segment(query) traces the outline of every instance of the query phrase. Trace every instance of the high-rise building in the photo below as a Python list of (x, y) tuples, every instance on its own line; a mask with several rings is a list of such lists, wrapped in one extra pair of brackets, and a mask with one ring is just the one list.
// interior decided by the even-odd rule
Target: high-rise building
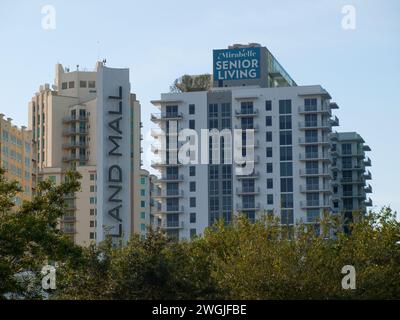
[(20, 205), (23, 200), (31, 200), (33, 194), (35, 190), (36, 182), (36, 157), (35, 146), (32, 142), (32, 132), (24, 127), (20, 128), (12, 124), (12, 119), (10, 118), (5, 119), (4, 114), (0, 114), (0, 165), (6, 170), (5, 175), (6, 178), (11, 181), (17, 181), (22, 189), (22, 192), (18, 193), (15, 199), (16, 205)]
[[(300, 221), (315, 225), (316, 220), (325, 212), (333, 212), (332, 194), (331, 145), (330, 135), (334, 126), (339, 126), (339, 120), (331, 112), (338, 108), (327, 91), (319, 85), (298, 86), (269, 51), (257, 44), (231, 46), (227, 49), (214, 50), (213, 87), (207, 91), (168, 93), (161, 94), (161, 99), (151, 102), (160, 109), (160, 113), (152, 115), (151, 120), (159, 126), (151, 130), (153, 135), (160, 143), (153, 147), (154, 154), (162, 158), (153, 161), (152, 166), (161, 173), (157, 183), (161, 185), (161, 191), (157, 198), (159, 202), (159, 213), (163, 218), (162, 226), (171, 237), (186, 239), (203, 232), (204, 228), (222, 218), (229, 223), (238, 211), (253, 220), (263, 214), (273, 214), (279, 217), (282, 224), (291, 225)], [(177, 157), (183, 152), (189, 156), (189, 161), (182, 163)], [(231, 145), (233, 152), (225, 154), (223, 149)], [(188, 136), (182, 136), (182, 129), (190, 129)], [(220, 136), (213, 138), (212, 129), (216, 129)], [(245, 167), (238, 158), (247, 157)], [(252, 170), (243, 170), (249, 163)]]
[(122, 239), (126, 241), (132, 233), (140, 231), (137, 218), (140, 199), (139, 189), (140, 167), (140, 104), (130, 90), (129, 69), (118, 69), (106, 67), (103, 62), (98, 62), (94, 71), (81, 71), (77, 65), (77, 71), (70, 71), (57, 64), (54, 84), (51, 88), (48, 84), (42, 85), (29, 104), (29, 128), (33, 133), (33, 138), (37, 146), (38, 174), (40, 179), (51, 179), (57, 183), (64, 181), (67, 170), (76, 170), (82, 175), (80, 191), (67, 196), (68, 212), (60, 221), (61, 230), (68, 234), (77, 244), (84, 245), (103, 240), (107, 234), (117, 240)]
[(371, 179), (371, 173), (365, 169), (372, 164), (369, 157), (366, 157), (365, 152), (371, 151), (370, 147), (364, 143), (363, 139), (357, 132), (341, 132), (331, 134), (332, 145), (331, 146), (332, 162), (331, 167), (333, 180), (332, 181), (333, 193), (332, 198), (334, 211), (344, 213), (345, 217), (351, 221), (353, 218), (353, 211), (358, 210), (365, 214), (367, 206), (372, 206), (372, 201), (369, 197), (367, 201), (367, 193), (372, 193), (372, 188), (370, 184), (367, 185), (366, 181)]

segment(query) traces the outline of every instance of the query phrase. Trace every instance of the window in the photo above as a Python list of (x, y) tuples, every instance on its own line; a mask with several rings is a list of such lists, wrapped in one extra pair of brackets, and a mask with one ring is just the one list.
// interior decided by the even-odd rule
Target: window
[(62, 85), (62, 90), (63, 90), (67, 89), (68, 85), (67, 82), (63, 82)]
[(80, 88), (86, 88), (87, 86), (87, 81), (80, 81)]
[(292, 147), (280, 147), (280, 160), (283, 161), (291, 161), (292, 159)]
[(141, 177), (141, 184), (144, 185), (145, 185), (146, 179), (145, 177)]
[(281, 211), (281, 224), (293, 224), (294, 222), (293, 210), (291, 209), (284, 209), (282, 210)]
[(269, 178), (267, 180), (267, 189), (272, 189), (273, 187), (273, 179)]
[(268, 173), (272, 173), (273, 171), (273, 164), (271, 163), (267, 163), (266, 166), (266, 172)]
[(253, 102), (249, 101), (247, 102), (241, 102), (241, 113), (244, 114), (253, 114), (254, 110), (253, 112)]
[(74, 88), (74, 81), (69, 81), (69, 88), (71, 88), (69, 89)]
[(145, 219), (146, 217), (146, 213), (145, 212), (141, 212), (141, 219)]
[(196, 182), (192, 181), (190, 183), (190, 192), (196, 192)]
[(90, 232), (90, 239), (95, 239), (95, 233), (94, 232)]
[(96, 197), (90, 197), (90, 204), (95, 204), (96, 202)]
[(195, 129), (195, 120), (191, 119), (190, 121), (189, 119), (189, 128), (191, 129)]
[(285, 193), (289, 192), (293, 192), (293, 178), (281, 178), (281, 192)]
[(307, 206), (319, 206), (319, 193), (307, 193), (306, 197), (307, 201)]
[(293, 167), (292, 162), (281, 162), (280, 165), (280, 175), (281, 177), (292, 176), (293, 174)]
[(267, 194), (267, 203), (268, 205), (272, 205), (273, 203), (273, 194)]
[(90, 180), (93, 181), (95, 180), (95, 174), (90, 174)]
[(307, 222), (313, 223), (318, 221), (320, 217), (320, 210), (318, 209), (308, 209), (306, 214), (307, 216)]
[(189, 169), (189, 175), (191, 176), (195, 176), (196, 174), (196, 170), (195, 166), (190, 166)]
[(218, 104), (209, 104), (209, 117), (218, 117)]
[(279, 100), (279, 114), (290, 114), (291, 112), (291, 100)]
[(307, 161), (306, 164), (306, 173), (309, 174), (318, 174), (318, 161)]
[(272, 132), (271, 131), (267, 131), (266, 134), (266, 142), (272, 142)]
[(90, 222), (90, 227), (94, 227), (95, 226), (95, 222), (96, 221), (92, 220)]
[(342, 154), (346, 154), (348, 155), (352, 153), (352, 147), (351, 143), (346, 143), (342, 144)]
[(141, 189), (140, 192), (141, 192), (141, 196), (145, 196), (145, 189)]
[(146, 229), (145, 223), (144, 225), (142, 222), (141, 227), (141, 231), (145, 231)]
[(304, 100), (305, 106), (305, 111), (316, 111), (317, 109), (317, 99), (315, 98), (309, 98)]
[(145, 206), (145, 204), (146, 202), (142, 200), (141, 203), (141, 207), (144, 208)]
[(192, 228), (190, 230), (190, 238), (194, 238), (196, 235), (196, 229)]
[(292, 132), (290, 131), (280, 131), (280, 145), (292, 145)]
[(265, 103), (265, 111), (271, 111), (272, 109), (272, 104), (271, 100), (266, 100)]
[(267, 147), (266, 150), (266, 157), (272, 157), (272, 147)]
[(88, 87), (91, 88), (95, 88), (95, 81), (88, 81)]
[(230, 103), (222, 103), (221, 106), (221, 116), (224, 117), (231, 117), (231, 108)]
[(95, 187), (96, 186), (92, 185), (90, 187), (90, 192), (96, 192)]
[(350, 157), (343, 157), (342, 160), (342, 168), (344, 169), (348, 169), (352, 168), (352, 158)]
[(290, 115), (283, 115), (279, 116), (279, 126), (280, 130), (288, 130), (292, 129), (292, 120)]
[(196, 213), (195, 212), (191, 212), (190, 215), (190, 223), (196, 223)]
[(293, 208), (293, 194), (289, 193), (290, 194), (281, 194), (281, 208)]
[(195, 113), (195, 104), (189, 104), (189, 113), (190, 115), (194, 115)]
[(190, 197), (190, 206), (191, 208), (196, 207), (196, 198), (194, 197)]
[(90, 214), (91, 216), (95, 215), (95, 209), (90, 209)]
[(272, 117), (270, 116), (266, 116), (265, 118), (266, 122), (266, 126), (272, 126)]

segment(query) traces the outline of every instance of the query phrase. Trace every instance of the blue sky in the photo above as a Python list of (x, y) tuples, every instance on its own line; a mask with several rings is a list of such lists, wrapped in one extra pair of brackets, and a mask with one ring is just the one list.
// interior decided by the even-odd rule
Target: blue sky
[[(212, 72), (212, 48), (224, 48), (233, 43), (257, 42), (268, 47), (299, 85), (320, 84), (329, 91), (340, 107), (336, 114), (340, 120), (339, 131), (358, 131), (371, 147), (373, 199), (376, 206), (389, 205), (400, 211), (400, 170), (396, 169), (400, 158), (399, 138), (400, 108), (397, 96), (400, 83), (400, 1), (363, 0), (359, 1), (310, 0), (288, 1), (207, 1), (98, 1), (30, 1), (2, 0), (0, 4), (0, 94), (2, 98), (0, 112), (13, 119), (17, 125), (27, 124), (27, 103), (41, 83), (53, 83), (55, 63), (59, 62), (73, 70), (77, 64), (92, 69), (98, 58), (106, 58), (110, 67), (130, 67), (132, 88), (141, 102), (145, 136), (152, 124), (149, 120), (150, 113), (155, 111), (149, 100), (159, 98), (159, 93), (167, 91), (174, 79), (186, 73), (193, 74)], [(48, 4), (56, 8), (56, 30), (44, 30), (41, 26), (41, 7)], [(353, 5), (356, 10), (356, 30), (343, 30), (341, 23), (343, 16), (341, 10), (344, 5)]]

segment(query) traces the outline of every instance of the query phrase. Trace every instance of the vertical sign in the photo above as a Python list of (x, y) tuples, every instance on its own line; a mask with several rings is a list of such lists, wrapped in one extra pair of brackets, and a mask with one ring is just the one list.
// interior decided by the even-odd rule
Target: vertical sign
[(107, 68), (99, 63), (97, 73), (97, 125), (96, 129), (97, 181), (97, 241), (99, 242), (110, 236), (116, 241), (121, 239), (125, 242), (129, 239), (131, 227), (131, 196), (130, 165), (131, 161), (130, 148), (131, 143), (130, 112), (129, 97), (130, 93), (129, 74), (129, 69), (121, 69)]

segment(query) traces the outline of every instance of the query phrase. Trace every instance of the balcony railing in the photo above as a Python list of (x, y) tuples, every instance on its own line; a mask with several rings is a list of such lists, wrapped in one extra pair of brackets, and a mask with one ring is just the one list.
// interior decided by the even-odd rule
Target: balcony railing
[(251, 173), (253, 174), (243, 175), (237, 175), (235, 176), (239, 179), (258, 179), (259, 177), (259, 173), (258, 171), (256, 172)]
[(313, 113), (322, 113), (331, 115), (331, 109), (329, 106), (317, 105), (316, 108), (312, 108), (308, 106), (301, 105), (300, 107), (299, 105), (298, 111), (300, 114)]
[(168, 190), (161, 190), (159, 191), (154, 193), (154, 197), (164, 198), (168, 198), (183, 197), (184, 195), (184, 191), (182, 190), (172, 190), (174, 191)]
[(259, 129), (259, 128), (258, 124), (253, 124), (255, 125), (246, 125), (242, 127), (241, 125), (235, 125), (235, 129), (250, 130), (258, 131)]
[(326, 138), (322, 138), (318, 137), (317, 139), (308, 139), (301, 137), (299, 139), (299, 144), (305, 145), (308, 144), (330, 144), (330, 141)]
[(339, 120), (336, 115), (335, 117), (334, 115), (334, 118), (330, 119), (330, 124), (333, 126), (339, 126)]
[(367, 166), (365, 167), (370, 166), (371, 166), (371, 160), (369, 157), (365, 159), (364, 162), (364, 166)]
[(165, 222), (161, 224), (161, 228), (166, 229), (180, 229), (184, 228), (184, 221), (172, 221), (168, 222)]
[(88, 133), (88, 132), (87, 128), (84, 129), (82, 128), (78, 129), (67, 129), (63, 131), (63, 135), (65, 136), (76, 135), (87, 135)]
[(244, 187), (240, 188), (236, 188), (236, 191), (237, 195), (246, 195), (259, 194), (260, 192), (260, 187), (256, 187), (250, 188), (252, 187), (243, 188)]
[(249, 110), (243, 109), (241, 110), (235, 110), (235, 113), (236, 117), (253, 117), (258, 115), (258, 109)]
[(237, 211), (241, 212), (242, 211), (260, 210), (261, 206), (260, 207), (260, 203), (256, 203), (252, 204), (253, 203), (249, 203), (247, 204), (237, 204), (236, 207)]
[(300, 153), (299, 156), (299, 160), (323, 160), (330, 161), (330, 158), (328, 153), (314, 152), (310, 152), (308, 153)]
[(372, 202), (371, 198), (368, 198), (367, 202), (366, 200), (365, 202), (365, 206), (369, 207), (373, 206), (373, 202)]
[(89, 117), (87, 116), (67, 116), (69, 117), (64, 117), (63, 119), (63, 123), (80, 122), (85, 122), (89, 120)]
[(88, 161), (88, 157), (83, 155), (72, 155), (68, 156), (64, 156), (62, 159), (63, 162), (78, 161)]
[(329, 202), (311, 201), (302, 201), (301, 200), (300, 205), (302, 209), (317, 208), (328, 208), (331, 206)]
[(329, 122), (327, 121), (323, 121), (317, 120), (319, 121), (300, 122), (299, 123), (299, 129), (321, 129), (330, 130), (331, 128), (331, 126)]
[(372, 193), (372, 188), (370, 184), (369, 183), (367, 187), (364, 188), (366, 189), (364, 189), (366, 193)]
[(370, 171), (369, 171), (363, 175), (364, 179), (367, 180), (371, 180), (372, 178)]
[(89, 145), (85, 142), (71, 142), (69, 143), (63, 144), (62, 147), (64, 149), (83, 148), (89, 147), (87, 146)]
[(160, 121), (175, 120), (180, 120), (184, 117), (183, 116), (181, 112), (169, 112), (171, 113), (166, 112), (164, 113), (152, 113), (151, 116), (151, 121), (156, 122)]
[(326, 170), (313, 170), (301, 169), (299, 170), (300, 176), (329, 176), (331, 175), (330, 171)]
[(184, 181), (184, 177), (183, 175), (175, 174), (168, 174), (170, 175), (165, 175), (161, 176), (161, 178), (157, 180), (160, 181), (165, 182), (174, 181)]

